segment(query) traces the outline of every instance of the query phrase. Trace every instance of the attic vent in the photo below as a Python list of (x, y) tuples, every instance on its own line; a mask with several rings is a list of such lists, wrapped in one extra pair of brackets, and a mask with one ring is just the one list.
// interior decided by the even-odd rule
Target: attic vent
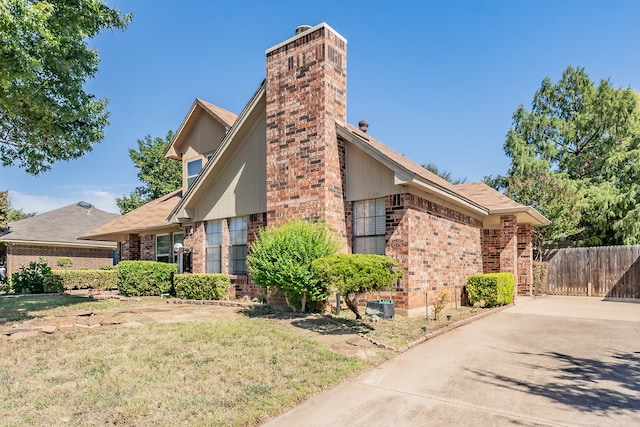
[(312, 28), (310, 25), (302, 25), (298, 27), (297, 27), (295, 31), (295, 35), (301, 34), (302, 33)]
[(93, 206), (89, 203), (84, 201), (81, 201), (77, 203), (77, 206), (87, 209), (91, 208)]

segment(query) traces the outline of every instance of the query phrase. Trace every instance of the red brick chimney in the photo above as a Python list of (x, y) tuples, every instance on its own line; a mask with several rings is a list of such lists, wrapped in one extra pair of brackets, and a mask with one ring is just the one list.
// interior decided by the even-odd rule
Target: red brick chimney
[(277, 225), (293, 218), (322, 218), (346, 240), (344, 188), (344, 148), (338, 144), (335, 123), (346, 124), (346, 40), (326, 24), (322, 23), (314, 27), (302, 26), (297, 29), (295, 36), (267, 50), (266, 54), (267, 76), (266, 80), (267, 202), (268, 225)]

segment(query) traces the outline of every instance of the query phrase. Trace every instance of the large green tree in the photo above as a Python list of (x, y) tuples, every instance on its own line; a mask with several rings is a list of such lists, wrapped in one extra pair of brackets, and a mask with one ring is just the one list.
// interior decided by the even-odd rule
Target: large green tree
[(421, 166), (442, 178), (451, 183), (455, 185), (458, 184), (463, 184), (468, 180), (465, 178), (458, 178), (454, 177), (451, 171), (444, 169), (439, 168), (436, 164), (432, 163), (428, 163)]
[(122, 214), (129, 212), (146, 203), (178, 189), (182, 184), (182, 166), (181, 162), (164, 157), (164, 154), (174, 135), (172, 131), (169, 131), (164, 139), (159, 137), (153, 138), (149, 135), (137, 141), (138, 150), (130, 149), (129, 155), (134, 164), (139, 170), (138, 176), (143, 185), (135, 188), (130, 195), (117, 198), (116, 202)]
[(582, 68), (567, 67), (557, 83), (546, 77), (535, 94), (530, 110), (520, 105), (514, 113), (512, 127), (508, 132), (504, 148), (512, 163), (506, 175), (487, 179), (488, 182), (523, 204), (534, 206), (554, 223), (549, 229), (543, 231), (539, 243), (542, 248), (561, 244), (580, 245), (640, 244), (640, 97), (631, 88), (613, 88), (609, 80), (602, 80), (596, 85)]
[(81, 157), (103, 138), (103, 130), (108, 123), (107, 101), (85, 92), (84, 84), (97, 73), (100, 58), (97, 51), (87, 46), (87, 41), (106, 28), (125, 29), (131, 17), (111, 8), (102, 0), (0, 0), (0, 160), (4, 166), (17, 164), (31, 174), (36, 175), (51, 168), (53, 162)]

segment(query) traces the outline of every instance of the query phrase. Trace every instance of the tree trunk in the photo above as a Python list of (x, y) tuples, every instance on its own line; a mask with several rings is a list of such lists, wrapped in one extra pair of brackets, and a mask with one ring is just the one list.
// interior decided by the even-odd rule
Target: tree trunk
[(301, 312), (305, 313), (306, 303), (306, 292), (302, 294), (301, 303)]
[(362, 319), (362, 318), (358, 311), (357, 301), (359, 296), (355, 295), (353, 299), (349, 299), (348, 295), (344, 297), (345, 301), (346, 304), (351, 311), (356, 314), (356, 319)]

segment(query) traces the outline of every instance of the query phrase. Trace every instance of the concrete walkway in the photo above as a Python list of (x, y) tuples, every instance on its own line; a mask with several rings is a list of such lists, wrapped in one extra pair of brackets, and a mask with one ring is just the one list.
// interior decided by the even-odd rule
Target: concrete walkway
[(510, 426), (640, 426), (640, 303), (603, 301), (599, 298), (550, 296), (520, 303), (506, 310), (450, 332), (427, 342), (360, 376), (314, 397), (280, 417), (269, 422), (266, 426)]

